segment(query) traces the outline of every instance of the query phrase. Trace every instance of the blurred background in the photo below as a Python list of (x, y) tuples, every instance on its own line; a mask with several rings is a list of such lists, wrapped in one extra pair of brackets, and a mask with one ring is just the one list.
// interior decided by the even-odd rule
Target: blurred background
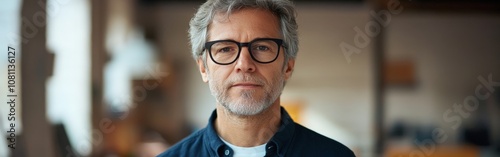
[[(345, 144), (360, 157), (421, 157), (450, 156), (459, 157), (500, 156), (500, 2), (492, 0), (295, 0), (298, 16), (300, 45), (294, 73), (282, 94), (283, 105), (297, 122), (319, 133)], [(203, 83), (195, 63), (191, 56), (187, 36), (188, 22), (202, 1), (158, 0), (0, 0), (0, 57), (0, 88), (0, 122), (5, 139), (0, 144), (0, 156), (95, 156), (99, 157), (128, 156), (148, 157), (157, 155), (191, 133), (205, 126), (215, 105), (207, 84)], [(9, 46), (16, 50), (16, 90), (15, 121), (7, 120), (12, 108), (8, 106), (7, 50)], [(16, 131), (16, 149), (9, 148), (8, 132), (13, 121)]]

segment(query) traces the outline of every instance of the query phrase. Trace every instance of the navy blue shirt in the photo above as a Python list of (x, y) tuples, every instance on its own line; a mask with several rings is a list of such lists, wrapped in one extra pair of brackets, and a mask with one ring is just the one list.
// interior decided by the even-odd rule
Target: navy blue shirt
[[(323, 157), (353, 157), (355, 156), (351, 150), (342, 144), (336, 141), (319, 134), (294, 122), (290, 117), (284, 108), (281, 108), (281, 123), (279, 129), (266, 145), (266, 156), (279, 157), (302, 157), (306, 156)], [(209, 124), (204, 128), (192, 134), (170, 148), (165, 152), (157, 156), (160, 157), (232, 157), (234, 153), (232, 149), (229, 146), (225, 145), (216, 132), (214, 126), (214, 122), (217, 116), (216, 112), (214, 111), (209, 120)]]

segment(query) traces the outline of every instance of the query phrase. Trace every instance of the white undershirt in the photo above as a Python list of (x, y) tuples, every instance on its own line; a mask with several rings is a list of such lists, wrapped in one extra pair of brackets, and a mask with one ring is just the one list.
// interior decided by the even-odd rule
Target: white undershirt
[(241, 147), (231, 144), (220, 137), (219, 137), (222, 141), (232, 149), (233, 149), (234, 153), (233, 156), (236, 157), (261, 157), (265, 156), (266, 152), (265, 148), (266, 144), (258, 145), (260, 146), (250, 147)]

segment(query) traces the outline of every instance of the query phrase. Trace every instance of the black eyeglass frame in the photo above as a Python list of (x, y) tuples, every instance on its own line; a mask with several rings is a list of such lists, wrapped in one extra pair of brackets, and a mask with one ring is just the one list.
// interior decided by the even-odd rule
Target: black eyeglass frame
[[(278, 57), (280, 52), (281, 46), (283, 46), (283, 48), (286, 48), (283, 43), (283, 41), (282, 39), (272, 38), (258, 38), (249, 42), (243, 43), (238, 42), (233, 40), (219, 40), (206, 42), (204, 46), (205, 50), (208, 50), (210, 57), (214, 63), (221, 65), (228, 65), (234, 63), (240, 56), (240, 52), (241, 54), (242, 47), (247, 47), (251, 57), (253, 60), (259, 63), (266, 64), (274, 62)], [(215, 60), (212, 55), (211, 50), (211, 46), (219, 42), (232, 42), (239, 46), (238, 47), (239, 50), (237, 55), (235, 59), (232, 61), (228, 63), (222, 63), (215, 61)], [(275, 42), (278, 46), (278, 51), (275, 58), (270, 61), (266, 62), (262, 62), (256, 59), (252, 53), (251, 47), (252, 43), (254, 43), (258, 41), (262, 41), (263, 40), (270, 40)]]

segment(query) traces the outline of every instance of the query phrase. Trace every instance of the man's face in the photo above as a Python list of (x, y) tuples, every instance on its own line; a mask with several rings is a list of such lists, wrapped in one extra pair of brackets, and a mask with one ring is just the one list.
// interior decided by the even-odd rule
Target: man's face
[[(278, 58), (273, 62), (265, 64), (259, 63), (253, 60), (249, 52), (247, 47), (242, 47), (239, 58), (233, 63), (228, 65), (221, 65), (214, 63), (208, 55), (206, 60), (207, 67), (205, 67), (202, 60), (198, 60), (198, 65), (204, 81), (209, 83), (211, 92), (216, 98), (217, 102), (223, 106), (229, 111), (234, 114), (243, 116), (259, 114), (270, 106), (275, 103), (279, 103), (279, 97), (284, 86), (284, 82), (290, 77), (293, 70), (294, 63), (293, 59), (287, 61), (287, 66), (283, 67), (285, 63), (284, 53), (285, 49), (281, 46)], [(270, 12), (258, 9), (242, 9), (231, 14), (228, 19), (222, 14), (217, 14), (209, 27), (208, 33), (209, 37), (207, 41), (224, 40), (232, 40), (243, 43), (252, 41), (257, 38), (275, 38), (282, 39), (280, 31), (278, 18)], [(205, 51), (205, 55), (207, 55), (208, 51)]]

